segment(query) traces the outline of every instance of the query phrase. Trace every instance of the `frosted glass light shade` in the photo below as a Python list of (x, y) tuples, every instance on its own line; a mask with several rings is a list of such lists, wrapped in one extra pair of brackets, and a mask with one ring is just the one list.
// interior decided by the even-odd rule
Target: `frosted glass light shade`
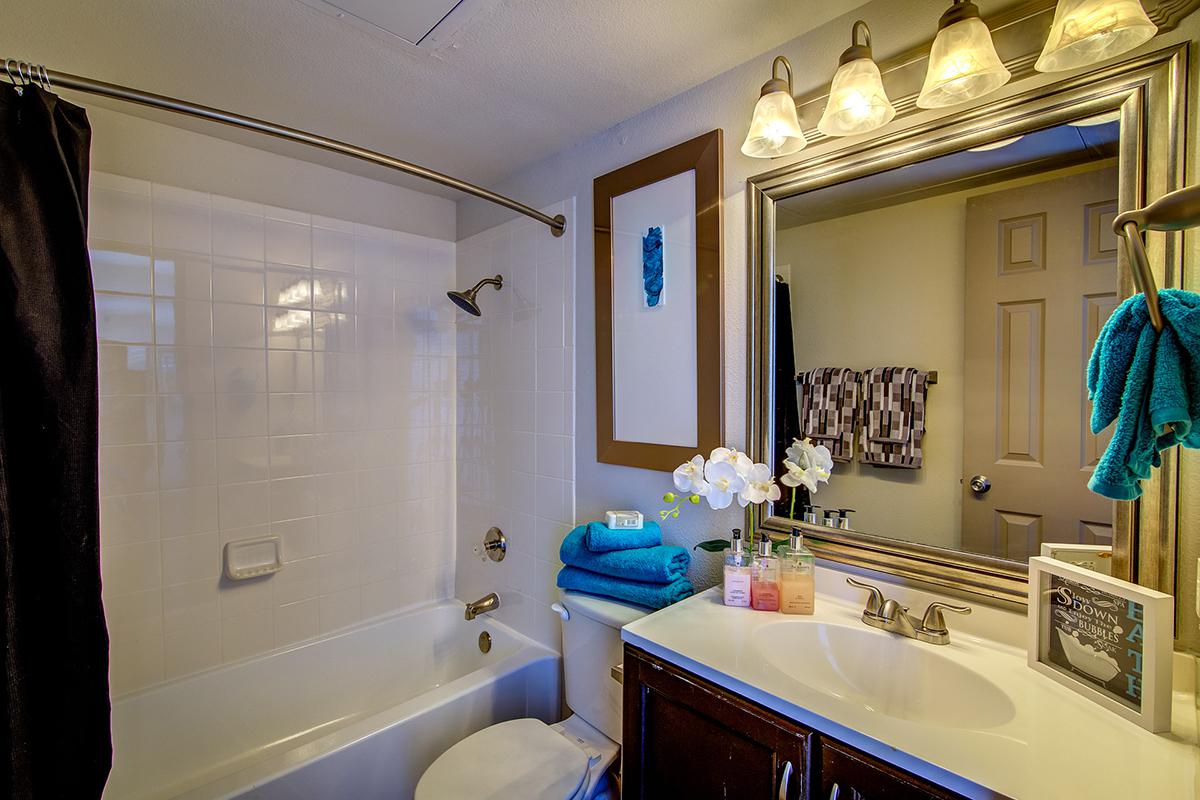
[(794, 98), (787, 91), (774, 91), (761, 96), (755, 107), (750, 127), (741, 150), (747, 156), (758, 158), (770, 158), (792, 154), (804, 148), (807, 144), (798, 119)]
[(869, 132), (885, 125), (893, 119), (896, 113), (885, 92), (879, 69), (871, 58), (858, 58), (840, 65), (833, 79), (828, 102), (818, 126), (819, 131), (828, 136), (845, 136)]
[(1153, 37), (1158, 30), (1145, 12), (1139, 0), (1059, 0), (1047, 41), (1034, 69), (1042, 72), (1057, 72), (1093, 64), (1136, 48)]
[(988, 94), (1007, 83), (1012, 74), (1004, 66), (996, 52), (990, 32), (985, 23), (977, 17), (969, 17), (939, 30), (932, 46), (929, 64), (924, 84), (916, 103), (920, 108), (936, 108), (960, 104)]

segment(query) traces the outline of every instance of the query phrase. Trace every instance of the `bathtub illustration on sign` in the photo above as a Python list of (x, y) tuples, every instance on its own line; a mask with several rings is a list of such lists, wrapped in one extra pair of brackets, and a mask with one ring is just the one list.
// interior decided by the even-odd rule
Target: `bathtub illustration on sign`
[(1079, 641), (1077, 634), (1071, 635), (1061, 628), (1056, 631), (1068, 661), (1074, 668), (1102, 683), (1106, 683), (1114, 678), (1120, 671), (1119, 663), (1112, 656), (1093, 647)]
[(663, 261), (663, 228), (657, 227), (648, 227), (648, 233), (643, 238), (643, 257), (642, 272), (643, 280), (644, 300), (646, 308), (659, 308), (665, 304), (665, 277)]

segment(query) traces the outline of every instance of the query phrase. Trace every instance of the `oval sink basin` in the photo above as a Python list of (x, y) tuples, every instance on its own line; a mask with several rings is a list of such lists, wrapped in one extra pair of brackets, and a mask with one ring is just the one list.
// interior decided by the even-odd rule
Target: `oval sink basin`
[(959, 663), (936, 652), (936, 646), (920, 643), (864, 626), (860, 629), (841, 625), (796, 620), (776, 622), (758, 629), (752, 644), (773, 667), (806, 686), (861, 705), (870, 710), (904, 720), (947, 727), (979, 729), (999, 726), (1011, 720), (1016, 712), (1013, 703), (998, 686)]

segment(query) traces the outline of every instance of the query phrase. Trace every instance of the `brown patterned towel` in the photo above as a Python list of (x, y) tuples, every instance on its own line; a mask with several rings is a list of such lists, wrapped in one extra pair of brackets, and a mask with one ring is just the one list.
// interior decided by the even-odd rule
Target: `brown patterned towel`
[(796, 377), (800, 396), (800, 425), (803, 435), (828, 448), (834, 462), (850, 462), (853, 457), (853, 440), (857, 417), (861, 375), (857, 372), (847, 368), (825, 367), (804, 372)]
[(863, 434), (860, 438), (859, 458), (862, 463), (875, 466), (911, 469), (921, 469), (923, 456), (921, 444), (925, 431), (925, 403), (928, 384), (928, 372), (909, 367), (878, 367), (863, 373)]

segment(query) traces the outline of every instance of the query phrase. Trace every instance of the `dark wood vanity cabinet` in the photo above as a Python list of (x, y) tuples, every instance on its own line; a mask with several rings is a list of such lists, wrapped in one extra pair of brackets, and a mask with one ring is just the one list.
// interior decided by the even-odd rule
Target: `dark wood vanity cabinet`
[(884, 800), (953, 799), (957, 795), (809, 729), (643, 651), (626, 644), (624, 660), (624, 685), (622, 796), (625, 800), (667, 800), (674, 797), (695, 800)]

